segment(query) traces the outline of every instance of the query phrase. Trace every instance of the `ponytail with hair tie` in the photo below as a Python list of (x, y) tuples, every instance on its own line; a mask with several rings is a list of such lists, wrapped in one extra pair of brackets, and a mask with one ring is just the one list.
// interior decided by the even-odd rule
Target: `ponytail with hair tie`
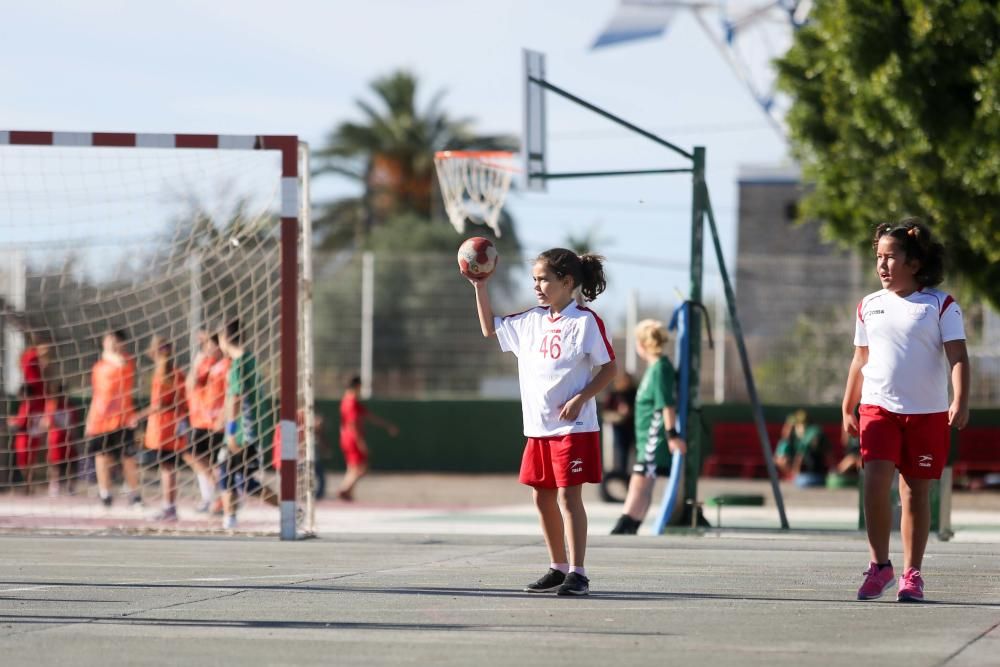
[(557, 277), (571, 276), (574, 286), (580, 288), (582, 295), (586, 301), (592, 301), (606, 289), (606, 278), (603, 265), (605, 261), (603, 257), (592, 253), (578, 255), (571, 250), (563, 248), (553, 248), (540, 254), (535, 261), (545, 263)]

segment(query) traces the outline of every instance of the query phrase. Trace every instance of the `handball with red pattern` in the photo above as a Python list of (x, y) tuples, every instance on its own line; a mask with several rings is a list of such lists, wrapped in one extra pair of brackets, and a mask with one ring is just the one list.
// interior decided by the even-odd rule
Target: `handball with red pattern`
[(487, 278), (495, 271), (499, 257), (495, 245), (489, 239), (482, 237), (472, 237), (464, 241), (458, 249), (457, 259), (460, 271), (463, 276), (472, 280), (481, 280)]

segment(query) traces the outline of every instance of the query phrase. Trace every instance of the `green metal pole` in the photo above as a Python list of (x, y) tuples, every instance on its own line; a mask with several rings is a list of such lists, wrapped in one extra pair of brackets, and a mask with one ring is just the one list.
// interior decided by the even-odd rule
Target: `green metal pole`
[[(689, 334), (688, 338), (690, 366), (688, 388), (688, 411), (686, 416), (688, 453), (685, 459), (684, 482), (684, 505), (696, 513), (698, 506), (690, 503), (697, 500), (697, 484), (702, 466), (704, 448), (699, 395), (701, 360), (701, 323), (702, 315), (698, 307), (689, 308)], [(702, 303), (703, 261), (703, 236), (705, 209), (705, 173), (706, 153), (704, 147), (696, 146), (693, 150), (692, 180), (693, 192), (691, 237), (689, 299), (696, 303)]]
[[(704, 196), (707, 217), (728, 307), (730, 324), (739, 355), (747, 389), (753, 410), (754, 418), (763, 455), (771, 483), (773, 495), (778, 512), (782, 529), (789, 528), (779, 481), (764, 417), (762, 405), (758, 396), (740, 323), (736, 308), (735, 296), (728, 275), (709, 195), (706, 186)], [(723, 340), (718, 344), (724, 344)]]

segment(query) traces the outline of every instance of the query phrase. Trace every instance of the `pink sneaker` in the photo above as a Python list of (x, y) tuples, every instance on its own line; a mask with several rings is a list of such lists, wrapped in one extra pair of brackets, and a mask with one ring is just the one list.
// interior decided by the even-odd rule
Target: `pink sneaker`
[(924, 600), (924, 583), (920, 571), (912, 567), (905, 570), (899, 579), (899, 587), (897, 597), (897, 601), (911, 601), (920, 602)]
[(875, 562), (871, 562), (868, 569), (864, 572), (865, 576), (865, 580), (859, 589), (857, 595), (857, 600), (873, 600), (881, 597), (885, 591), (892, 587), (895, 582), (894, 572), (891, 565), (881, 569), (878, 566)]

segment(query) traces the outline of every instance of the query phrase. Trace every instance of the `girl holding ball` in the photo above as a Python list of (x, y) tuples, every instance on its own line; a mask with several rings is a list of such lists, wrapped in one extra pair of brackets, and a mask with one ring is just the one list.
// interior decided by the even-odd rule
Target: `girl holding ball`
[(539, 306), (505, 317), (494, 316), (487, 287), (489, 275), (468, 277), (475, 289), (479, 320), (484, 337), (497, 336), (501, 349), (517, 355), (524, 431), (527, 439), (518, 481), (531, 487), (550, 559), (548, 571), (524, 590), (538, 593), (556, 591), (560, 595), (588, 595), (590, 586), (584, 565), (588, 520), (582, 497), (583, 483), (600, 483), (602, 474), (599, 432), (595, 396), (612, 381), (616, 373), (615, 355), (600, 317), (581, 303), (594, 300), (607, 287), (602, 258), (592, 254), (578, 255), (570, 250), (555, 247), (540, 254), (532, 267), (534, 291)]

